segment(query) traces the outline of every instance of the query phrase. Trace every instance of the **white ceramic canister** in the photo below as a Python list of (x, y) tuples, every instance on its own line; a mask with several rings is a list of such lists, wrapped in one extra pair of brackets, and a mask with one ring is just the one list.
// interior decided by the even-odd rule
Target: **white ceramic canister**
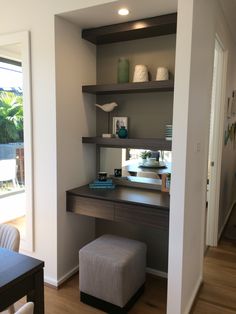
[(167, 68), (163, 67), (159, 67), (157, 68), (156, 79), (157, 81), (168, 80), (169, 78), (169, 72)]
[(136, 65), (135, 67), (133, 79), (133, 82), (147, 82), (148, 80), (148, 70), (146, 65)]

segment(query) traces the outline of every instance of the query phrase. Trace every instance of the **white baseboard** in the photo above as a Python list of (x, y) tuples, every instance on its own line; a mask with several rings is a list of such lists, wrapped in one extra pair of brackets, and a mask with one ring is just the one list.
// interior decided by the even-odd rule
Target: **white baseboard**
[(201, 275), (201, 277), (198, 280), (196, 284), (191, 297), (190, 297), (189, 301), (186, 306), (184, 311), (182, 312), (185, 314), (189, 314), (194, 302), (198, 292), (203, 280)]
[(50, 277), (44, 275), (44, 283), (48, 284), (55, 287), (56, 289), (58, 287), (57, 282), (58, 281)]
[(79, 269), (79, 265), (78, 265), (75, 267), (60, 278), (57, 280), (51, 278), (47, 276), (44, 276), (44, 282), (48, 284), (56, 287), (56, 288), (58, 287), (64, 282), (76, 273), (77, 273)]
[(218, 235), (218, 242), (220, 238), (226, 225), (230, 215), (234, 206), (235, 206), (236, 202), (236, 200), (234, 200), (231, 205), (229, 210), (226, 216), (223, 224)]
[[(78, 265), (64, 275), (58, 280), (56, 280), (47, 276), (44, 276), (44, 282), (48, 284), (57, 288), (58, 287), (64, 282), (76, 273), (77, 273), (79, 269), (79, 265)], [(167, 273), (165, 272), (159, 271), (155, 269), (150, 268), (146, 268), (146, 273), (148, 273), (159, 277), (166, 278), (167, 278)]]
[(159, 271), (155, 269), (149, 268), (147, 266), (146, 271), (146, 273), (148, 273), (158, 277), (167, 278), (168, 278), (168, 274), (165, 272)]

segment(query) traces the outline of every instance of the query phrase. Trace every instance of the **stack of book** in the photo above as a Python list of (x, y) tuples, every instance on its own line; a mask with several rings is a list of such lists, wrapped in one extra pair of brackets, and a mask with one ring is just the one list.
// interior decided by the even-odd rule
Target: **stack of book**
[(112, 179), (108, 179), (105, 181), (94, 180), (91, 184), (90, 182), (89, 186), (90, 188), (97, 189), (113, 189), (115, 188), (115, 184), (114, 186)]

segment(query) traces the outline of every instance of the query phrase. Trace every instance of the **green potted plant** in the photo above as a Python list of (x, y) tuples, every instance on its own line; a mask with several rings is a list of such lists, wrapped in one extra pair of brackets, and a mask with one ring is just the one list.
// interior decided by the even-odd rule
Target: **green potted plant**
[(151, 151), (146, 151), (146, 150), (142, 152), (141, 152), (140, 156), (142, 159), (146, 159), (151, 157)]
[(144, 151), (140, 153), (140, 157), (142, 158), (142, 162), (145, 163), (148, 157), (149, 159), (151, 156), (151, 151), (145, 151), (147, 150)]

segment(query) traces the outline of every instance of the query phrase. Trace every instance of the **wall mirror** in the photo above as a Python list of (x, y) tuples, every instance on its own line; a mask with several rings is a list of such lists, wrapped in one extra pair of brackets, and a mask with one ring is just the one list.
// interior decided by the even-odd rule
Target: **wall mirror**
[[(122, 169), (122, 180), (128, 180), (129, 185), (134, 185), (137, 183), (146, 184), (146, 187), (156, 186), (157, 189), (160, 189), (161, 183), (161, 177), (163, 173), (171, 173), (171, 151), (153, 151), (141, 149), (135, 149), (105, 148), (100, 148), (100, 164), (99, 171), (103, 171), (107, 172), (109, 176), (114, 175), (114, 168)], [(118, 182), (122, 183), (121, 181)]]
[(29, 31), (0, 35), (0, 135), (0, 223), (8, 223), (14, 225), (19, 229), (21, 238), (20, 247), (21, 250), (33, 251), (33, 206), (32, 151), (32, 127), (31, 104), (30, 63), (30, 54)]

